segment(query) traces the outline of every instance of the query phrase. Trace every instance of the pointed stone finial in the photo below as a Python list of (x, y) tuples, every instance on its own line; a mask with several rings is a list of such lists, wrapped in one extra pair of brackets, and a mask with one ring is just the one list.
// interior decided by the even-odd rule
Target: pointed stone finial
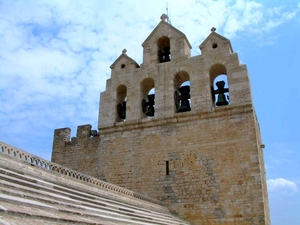
[(212, 32), (215, 32), (216, 30), (215, 26), (214, 28), (213, 26), (211, 29)]
[(164, 21), (168, 20), (168, 16), (166, 14), (162, 14), (160, 18), (160, 19)]
[(126, 54), (127, 50), (125, 49), (123, 49), (122, 54)]

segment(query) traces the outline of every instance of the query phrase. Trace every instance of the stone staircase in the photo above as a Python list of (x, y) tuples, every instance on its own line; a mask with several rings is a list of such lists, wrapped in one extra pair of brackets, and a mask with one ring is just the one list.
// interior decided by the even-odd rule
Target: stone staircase
[(85, 175), (29, 154), (0, 142), (0, 225), (14, 224), (27, 225), (44, 224), (101, 224), (105, 225), (128, 224), (135, 224), (144, 225), (148, 224), (171, 225), (183, 225), (190, 224), (176, 217), (169, 212), (163, 203), (131, 191)]

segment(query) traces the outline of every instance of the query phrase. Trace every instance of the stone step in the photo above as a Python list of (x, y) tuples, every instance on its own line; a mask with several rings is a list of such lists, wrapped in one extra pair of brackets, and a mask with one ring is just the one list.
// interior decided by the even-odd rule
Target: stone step
[[(5, 171), (4, 169), (0, 169), (0, 174), (7, 173), (9, 173), (9, 176), (7, 176), (7, 179), (13, 179), (13, 177), (18, 177), (18, 179), (14, 182), (20, 182), (22, 179), (22, 182), (28, 181), (30, 182), (26, 184), (29, 186), (33, 186), (35, 188), (45, 189), (47, 194), (50, 189), (54, 192), (57, 193), (66, 193), (74, 199), (80, 199), (85, 198), (86, 201), (96, 201), (94, 200), (99, 199), (107, 203), (114, 203), (118, 205), (118, 207), (124, 205), (127, 209), (129, 205), (129, 208), (140, 209), (140, 207), (135, 207), (137, 206), (127, 204), (122, 202), (118, 201), (111, 200), (100, 196), (95, 195), (95, 193), (85, 193), (68, 188), (64, 187), (60, 185), (54, 185), (51, 183), (44, 181), (43, 181), (36, 179), (31, 178), (31, 177), (27, 178), (28, 176), (20, 174), (10, 171)], [(134, 199), (130, 201), (133, 203), (135, 201)], [(41, 184), (43, 185), (38, 185)]]
[[(1, 201), (1, 205), (0, 214), (4, 221), (9, 221), (9, 223), (2, 223), (5, 224), (29, 225), (38, 224), (84, 224), (105, 224), (109, 225), (122, 224), (144, 224), (142, 223), (134, 223), (126, 221), (121, 221), (114, 218), (111, 219), (102, 217), (92, 218), (91, 217), (87, 218), (83, 214), (79, 214), (69, 213), (64, 211), (58, 210), (52, 210), (48, 208), (38, 207), (40, 208), (32, 207), (32, 204), (28, 204), (20, 203), (24, 200), (23, 198), (19, 199), (16, 198), (4, 201), (2, 197)], [(145, 224), (151, 224), (150, 222)]]
[[(116, 217), (120, 220), (129, 222), (133, 219), (138, 220), (140, 224), (140, 222), (152, 222), (153, 218), (152, 220), (150, 216), (142, 216), (138, 211), (134, 212), (127, 213), (122, 210), (118, 211), (115, 209), (113, 213), (108, 207), (103, 209), (96, 209), (93, 207), (88, 207), (78, 206), (67, 204), (62, 203), (58, 204), (58, 202), (51, 202), (48, 200), (43, 199), (43, 201), (41, 204), (41, 198), (35, 196), (30, 198), (29, 199), (27, 195), (22, 197), (23, 198), (16, 197), (15, 192), (14, 195), (10, 195), (0, 194), (0, 198), (1, 202), (10, 202), (15, 201), (22, 205), (30, 205), (31, 208), (39, 208), (37, 209), (47, 208), (43, 211), (58, 210), (61, 212), (71, 213), (76, 214), (83, 215), (86, 217), (98, 217), (99, 212), (102, 215), (99, 217), (104, 217), (108, 219), (111, 219)], [(155, 224), (168, 224), (171, 222), (175, 222), (171, 219), (158, 220), (155, 217), (155, 213), (151, 216), (153, 216), (157, 222)], [(162, 221), (163, 222), (158, 222), (158, 221)], [(26, 197), (25, 199), (24, 201), (24, 197)]]
[[(20, 177), (15, 179), (16, 175), (12, 176), (10, 171), (9, 176), (1, 175), (4, 169), (0, 169), (0, 174), (3, 180), (8, 180), (15, 183), (14, 185), (20, 184), (19, 188), (27, 189), (28, 191), (32, 190), (36, 191), (39, 190), (39, 194), (51, 195), (51, 199), (56, 197), (63, 198), (64, 201), (70, 200), (79, 202), (80, 200), (84, 200), (86, 205), (88, 203), (92, 204), (96, 203), (98, 205), (92, 205), (93, 207), (100, 206), (105, 206), (109, 205), (113, 207), (122, 208), (129, 210), (130, 209), (135, 210), (140, 208), (119, 202), (107, 199), (97, 196), (93, 195), (89, 195), (82, 193), (66, 188), (60, 187), (57, 185), (52, 185), (46, 182), (42, 182), (42, 184), (48, 184), (46, 185), (39, 185), (39, 182), (31, 178), (28, 183), (25, 176), (19, 175), (17, 176)], [(25, 182), (26, 187), (21, 186)], [(143, 210), (147, 212), (150, 212), (150, 210)], [(33, 184), (29, 182), (33, 180)], [(8, 171), (5, 172), (8, 173)]]
[[(60, 184), (62, 187), (67, 181), (67, 186), (80, 191), (89, 193), (91, 189), (93, 195), (95, 191), (99, 194), (104, 195), (110, 199), (120, 200), (121, 197), (123, 202), (128, 202), (142, 208), (148, 208), (157, 211), (164, 212), (168, 212), (164, 203), (158, 200), (132, 191), (96, 178), (71, 169), (30, 154), (0, 141), (0, 163), (1, 167), (10, 169), (19, 173), (26, 174), (31, 177), (42, 178), (47, 177), (47, 180), (54, 184)], [(149, 202), (145, 206), (144, 202)]]
[[(31, 215), (35, 217), (38, 221), (45, 216), (50, 220), (57, 220), (57, 216), (66, 221), (80, 223), (85, 223), (102, 224), (98, 222), (104, 220), (103, 224), (175, 224), (188, 224), (169, 213), (154, 211), (119, 201), (108, 199), (98, 195), (75, 190), (67, 187), (68, 185), (61, 186), (44, 180), (33, 178), (27, 175), (6, 169), (0, 168), (1, 185), (0, 190), (2, 192), (0, 196), (1, 201), (7, 208), (6, 213), (10, 212), (12, 214), (16, 213), (13, 204), (20, 204), (18, 215), (27, 215), (29, 208)], [(69, 214), (74, 215), (70, 218)]]
[[(55, 172), (36, 167), (36, 166), (29, 164), (29, 170), (27, 165), (24, 171), (24, 166), (20, 161), (19, 164), (15, 164), (14, 167), (2, 167), (7, 168), (12, 172), (16, 172), (11, 176), (23, 176), (28, 177), (29, 180), (33, 178), (38, 182), (45, 184), (42, 186), (48, 186), (52, 188), (53, 185), (56, 185), (60, 187), (65, 187), (72, 190), (76, 191), (76, 195), (79, 196), (84, 192), (84, 195), (89, 194), (93, 196), (98, 195), (96, 196), (101, 196), (108, 201), (113, 200), (123, 203), (129, 203), (130, 205), (145, 209), (149, 209), (163, 213), (169, 213), (166, 207), (159, 204), (147, 201), (148, 199), (144, 200), (142, 196), (135, 197), (136, 193), (129, 191), (131, 195), (126, 195), (106, 189), (90, 183), (86, 182)], [(46, 177), (47, 181), (44, 179), (40, 179)], [(9, 157), (5, 159), (10, 159)], [(9, 163), (14, 163), (13, 161)], [(48, 185), (47, 180), (49, 183)]]
[[(94, 216), (98, 217), (97, 213), (101, 213), (101, 218), (111, 219), (115, 219), (128, 222), (128, 224), (170, 224), (171, 220), (162, 222), (158, 222), (158, 221), (154, 222), (150, 219), (141, 217), (142, 216), (131, 215), (131, 217), (126, 217), (120, 214), (121, 213), (116, 213), (113, 215), (109, 215), (110, 212), (105, 214), (104, 215), (105, 211), (101, 211), (95, 210), (91, 208), (94, 212), (92, 213), (88, 213), (83, 210), (72, 210), (69, 208), (65, 209), (65, 207), (61, 207), (57, 208), (51, 205), (51, 208), (50, 206), (45, 204), (41, 204), (39, 201), (29, 200), (22, 198), (11, 197), (11, 196), (0, 195), (1, 202), (3, 202), (7, 201), (11, 202), (15, 200), (20, 206), (20, 201), (22, 206), (23, 205), (27, 205), (27, 209), (30, 208), (36, 208), (40, 209), (47, 208), (44, 210), (50, 212), (52, 208), (54, 210), (58, 210), (61, 212), (65, 212), (69, 214), (69, 213), (78, 214), (89, 218)], [(139, 221), (139, 222), (132, 221), (132, 219)], [(37, 210), (29, 210), (34, 212)], [(151, 222), (149, 223), (146, 222)]]
[[(120, 213), (120, 210), (125, 212), (124, 213), (124, 214), (129, 215), (135, 215), (138, 213), (140, 217), (148, 217), (154, 215), (152, 214), (156, 214), (157, 219), (161, 219), (165, 220), (171, 217), (164, 214), (161, 215), (160, 213), (147, 210), (140, 209), (131, 207), (130, 205), (123, 207), (119, 205), (111, 204), (105, 204), (105, 202), (92, 200), (93, 201), (87, 201), (90, 199), (84, 199), (80, 196), (79, 199), (83, 199), (85, 202), (84, 201), (85, 206), (84, 207), (91, 207), (101, 209), (101, 208), (105, 210), (107, 207), (111, 207), (112, 212), (116, 212)], [(96, 202), (96, 204), (91, 204), (88, 206), (86, 203), (86, 201), (94, 203)], [(43, 193), (40, 189), (38, 197), (41, 198), (40, 195)], [(78, 197), (77, 196), (73, 196), (73, 198), (78, 199)], [(44, 194), (48, 195), (49, 190), (48, 192), (44, 192)], [(67, 198), (62, 199), (65, 201), (64, 204), (66, 204), (66, 199)], [(6, 179), (13, 179), (15, 178), (9, 177)], [(17, 188), (19, 190), (23, 187), (21, 186)], [(26, 191), (22, 190), (22, 194)], [(69, 204), (70, 208), (71, 207), (73, 205)], [(50, 201), (53, 201), (52, 197)], [(100, 203), (101, 207), (98, 207)], [(28, 194), (26, 197), (29, 198)], [(78, 204), (78, 200), (76, 204)], [(37, 188), (33, 189), (36, 190)], [(33, 197), (37, 198), (36, 196)], [(5, 180), (5, 178), (2, 179)], [(34, 184), (34, 185), (38, 186), (35, 184)], [(11, 188), (8, 189), (11, 190)]]

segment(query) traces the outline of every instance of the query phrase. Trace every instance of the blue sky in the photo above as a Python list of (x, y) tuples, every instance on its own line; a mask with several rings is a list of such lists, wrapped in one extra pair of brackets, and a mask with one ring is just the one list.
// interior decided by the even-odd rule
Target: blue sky
[[(160, 1), (63, 1), (58, 0), (44, 1), (0, 1), (0, 140), (6, 143), (44, 158), (50, 161), (54, 128), (70, 127), (74, 137), (78, 125), (91, 124), (95, 130), (97, 126), (100, 91), (104, 91), (106, 81), (110, 76), (110, 66), (126, 47), (128, 55), (139, 63), (142, 62), (142, 44), (152, 30), (160, 21), (161, 14), (166, 12), (166, 5)], [(300, 155), (299, 151), (300, 141), (299, 123), (300, 75), (299, 69), (300, 57), (300, 2), (295, 0), (233, 1), (228, 0), (218, 1), (205, 0), (201, 1), (184, 0), (168, 2), (169, 14), (173, 26), (185, 33), (192, 46), (192, 55), (200, 55), (199, 45), (209, 35), (211, 27), (216, 27), (218, 33), (230, 39), (234, 50), (239, 56), (241, 63), (247, 64), (250, 75), (254, 104), (260, 124), (262, 137), (265, 146), (264, 153), (267, 175), (272, 225), (292, 224), (300, 224)]]

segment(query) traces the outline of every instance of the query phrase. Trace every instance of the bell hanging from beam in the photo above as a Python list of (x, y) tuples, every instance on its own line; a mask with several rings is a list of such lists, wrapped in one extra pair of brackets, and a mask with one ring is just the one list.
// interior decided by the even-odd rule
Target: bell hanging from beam
[(221, 106), (228, 105), (228, 100), (227, 102), (226, 97), (224, 93), (220, 93), (218, 96), (218, 99), (216, 103), (217, 106)]
[(148, 117), (153, 117), (154, 115), (154, 111), (155, 113), (154, 108), (153, 106), (149, 106), (147, 112), (144, 114)]
[(225, 84), (225, 82), (223, 81), (218, 81), (217, 83), (216, 81), (216, 86), (219, 88), (213, 92), (216, 94), (218, 94), (218, 99), (216, 103), (217, 106), (222, 106), (227, 105), (229, 104), (224, 93), (227, 92), (229, 92), (228, 88), (224, 88)]
[(147, 117), (153, 117), (155, 112), (155, 107), (154, 109), (155, 101), (155, 95), (153, 94), (147, 96), (148, 100), (148, 102), (147, 102), (143, 99), (142, 103), (142, 107), (143, 111)]
[(190, 103), (188, 99), (184, 99), (182, 100), (181, 101), (181, 105), (179, 109), (178, 108), (178, 112), (183, 112), (190, 111), (191, 110)]
[(154, 107), (155, 102), (154, 101), (154, 96), (155, 98), (154, 94), (149, 95), (147, 96), (148, 100), (148, 108), (146, 113), (144, 114), (149, 117), (153, 117), (154, 115), (155, 110)]
[(121, 119), (125, 119), (126, 117), (126, 101), (122, 101), (124, 102), (118, 104), (117, 106), (117, 110), (118, 114)]
[(179, 100), (181, 100), (180, 103), (180, 107), (177, 112), (182, 112), (191, 111), (190, 102), (189, 100), (190, 96), (190, 86), (186, 85), (187, 86), (183, 86), (179, 88), (179, 91), (181, 95), (179, 96)]

